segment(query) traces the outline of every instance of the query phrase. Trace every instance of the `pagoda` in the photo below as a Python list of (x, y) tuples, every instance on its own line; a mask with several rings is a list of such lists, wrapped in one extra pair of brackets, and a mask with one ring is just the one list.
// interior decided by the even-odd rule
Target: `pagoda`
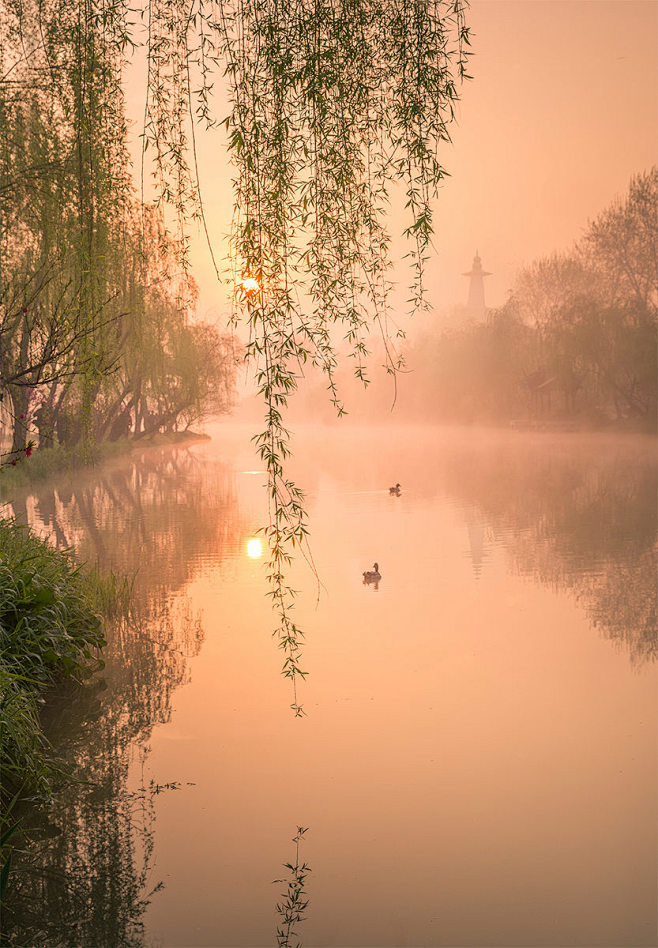
[(493, 274), (483, 270), (481, 259), (477, 250), (473, 262), (471, 271), (462, 274), (470, 278), (469, 290), (467, 308), (470, 314), (478, 321), (484, 321), (486, 314), (486, 310), (484, 292), (484, 277), (488, 276)]

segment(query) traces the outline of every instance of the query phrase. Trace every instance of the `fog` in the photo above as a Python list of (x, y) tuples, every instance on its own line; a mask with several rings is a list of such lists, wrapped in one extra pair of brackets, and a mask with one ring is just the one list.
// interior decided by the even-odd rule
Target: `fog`
[[(16, 547), (0, 551), (0, 575), (14, 599), (0, 604), (0, 729), (13, 754), (11, 780), (0, 796), (4, 944), (54, 948), (282, 948), (652, 947), (656, 944), (657, 623), (656, 618), (658, 329), (658, 5), (638, 0), (472, 0), (469, 74), (457, 100), (445, 75), (418, 68), (415, 83), (385, 84), (391, 48), (405, 79), (411, 41), (437, 65), (451, 59), (411, 17), (439, 9), (431, 4), (345, 5), (346, 22), (372, 15), (359, 45), (329, 4), (235, 4), (237, 58), (224, 72), (203, 74), (208, 10), (225, 12), (231, 5), (152, 3), (130, 28), (154, 41), (150, 58), (126, 39), (121, 3), (92, 18), (78, 4), (2, 4), (0, 60), (16, 78), (4, 100), (0, 234), (0, 501)], [(71, 596), (19, 546), (37, 537), (45, 563), (63, 563), (82, 591)], [(421, 99), (457, 111), (449, 136), (419, 120)], [(72, 663), (65, 650), (92, 622), (104, 644)], [(459, 5), (448, 4), (449, 37), (461, 39)], [(36, 35), (45, 21), (51, 38), (25, 53), (24, 35)], [(375, 184), (403, 167), (387, 201)], [(336, 61), (362, 97), (347, 102)], [(20, 674), (26, 651), (42, 678)], [(388, 159), (388, 145), (406, 154), (408, 167)], [(424, 260), (424, 298), (412, 283)], [(422, 149), (437, 146), (442, 175)], [(387, 207), (390, 244), (376, 214)], [(422, 202), (439, 176), (431, 209)]]
[[(184, 448), (151, 448), (71, 482), (65, 475), (15, 496), (14, 509), (38, 531), (106, 565), (137, 570), (133, 611), (108, 631), (107, 668), (99, 681), (59, 697), (45, 717), (49, 736), (68, 771), (86, 784), (64, 787), (48, 810), (29, 815), (34, 842), (19, 858), (7, 931), (21, 943), (90, 945), (250, 946), (272, 944), (282, 864), (293, 860), (296, 826), (309, 826), (299, 857), (309, 864), (308, 909), (299, 931), (307, 945), (652, 945), (655, 932), (656, 655), (655, 582), (656, 459), (652, 437), (407, 426), (298, 426), (291, 472), (307, 491), (317, 578), (300, 557), (289, 569), (304, 630), (304, 719), (290, 715), (288, 683), (280, 677), (262, 561), (251, 542), (264, 514), (263, 473), (248, 441), (254, 427), (224, 421), (209, 427), (212, 440)], [(381, 575), (377, 584), (361, 580), (376, 559)]]
[[(408, 332), (433, 331), (452, 307), (467, 303), (468, 283), (465, 277), (477, 249), (491, 275), (487, 282), (487, 305), (498, 308), (505, 302), (519, 270), (536, 258), (568, 250), (590, 220), (626, 191), (631, 177), (655, 164), (658, 135), (658, 12), (655, 3), (631, 0), (472, 0), (469, 11), (474, 53), (468, 69), (474, 80), (464, 83), (451, 143), (439, 157), (448, 173), (435, 203), (435, 236), (426, 278), (431, 311), (408, 320), (404, 284), (408, 274), (398, 263), (395, 316)], [(220, 260), (226, 252), (233, 202), (231, 183), (234, 171), (227, 158), (225, 138), (220, 129), (201, 135), (196, 145), (210, 238)], [(223, 320), (230, 309), (232, 287), (219, 284), (201, 231), (192, 240), (192, 269), (200, 290), (199, 317)], [(139, 168), (144, 110), (144, 64), (137, 58), (127, 76), (128, 114), (132, 124), (132, 151), (135, 168)], [(393, 256), (398, 260), (407, 249), (400, 237), (402, 200), (392, 211)], [(229, 111), (225, 90), (219, 82), (215, 91), (220, 114)]]

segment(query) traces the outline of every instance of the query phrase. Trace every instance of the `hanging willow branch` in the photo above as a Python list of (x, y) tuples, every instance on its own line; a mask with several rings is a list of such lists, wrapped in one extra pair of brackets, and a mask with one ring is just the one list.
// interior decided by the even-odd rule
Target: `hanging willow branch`
[[(338, 344), (348, 343), (356, 376), (366, 383), (367, 334), (375, 327), (383, 334), (387, 371), (395, 376), (401, 363), (388, 339), (389, 239), (386, 218), (392, 190), (401, 187), (405, 197), (412, 278), (409, 301), (413, 309), (424, 306), (423, 271), (432, 234), (432, 202), (445, 172), (439, 157), (454, 117), (458, 82), (466, 78), (469, 34), (464, 17), (467, 0), (145, 0), (139, 35), (124, 0), (40, 0), (48, 9), (76, 10), (80, 25), (96, 25), (120, 72), (123, 51), (129, 43), (145, 42), (149, 66), (144, 141), (150, 155), (160, 199), (175, 208), (180, 261), (185, 269), (190, 219), (205, 224), (196, 166), (195, 127), (224, 123), (235, 172), (235, 200), (231, 244), (232, 279), (236, 290), (234, 319), (249, 327), (247, 351), (265, 407), (264, 428), (254, 439), (267, 468), (270, 509), (268, 528), (270, 593), (279, 619), (276, 634), (285, 655), (283, 673), (292, 680), (294, 713), (301, 714), (296, 681), (305, 674), (300, 665), (300, 630), (293, 620), (294, 592), (285, 582), (286, 569), (297, 546), (305, 550), (307, 525), (303, 494), (285, 473), (291, 444), (284, 413), (307, 363), (318, 367), (325, 375), (328, 394), (339, 415), (345, 412), (334, 380)], [(213, 85), (219, 79), (228, 84), (230, 111), (227, 117), (213, 114)]]
[(388, 342), (387, 319), (389, 240), (386, 219), (391, 187), (401, 181), (405, 194), (413, 277), (410, 301), (414, 309), (424, 305), (423, 270), (432, 233), (432, 200), (445, 173), (438, 156), (454, 117), (458, 81), (465, 78), (469, 39), (462, 0), (229, 0), (225, 2), (152, 0), (148, 6), (150, 85), (146, 134), (153, 146), (162, 195), (176, 206), (182, 242), (186, 214), (203, 215), (195, 169), (187, 146), (197, 120), (213, 125), (211, 90), (215, 76), (223, 70), (229, 85), (231, 112), (224, 121), (236, 174), (232, 248), (235, 320), (247, 322), (250, 334), (247, 351), (265, 407), (264, 430), (254, 438), (267, 470), (270, 513), (268, 528), (270, 593), (279, 622), (275, 634), (285, 655), (282, 673), (292, 680), (294, 713), (303, 713), (297, 697), (302, 633), (292, 617), (295, 594), (285, 578), (295, 547), (304, 550), (308, 534), (304, 495), (285, 473), (291, 444), (284, 414), (307, 362), (324, 372), (328, 393), (339, 415), (344, 412), (334, 378), (340, 334), (350, 346), (356, 376), (366, 382), (367, 336), (374, 325), (384, 336), (387, 371), (395, 375), (401, 364)]

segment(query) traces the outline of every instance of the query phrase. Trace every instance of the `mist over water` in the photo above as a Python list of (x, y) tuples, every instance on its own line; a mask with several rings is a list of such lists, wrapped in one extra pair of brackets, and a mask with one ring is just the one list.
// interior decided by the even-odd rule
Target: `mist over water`
[(448, 0), (436, 3), (215, 3), (0, 2), (0, 945), (21, 948), (238, 948), (654, 948), (658, 945), (657, 680), (658, 164), (658, 5), (644, 0)]
[[(310, 866), (308, 911), (299, 933), (307, 946), (386, 945), (653, 945), (656, 933), (655, 447), (651, 438), (408, 427), (298, 427), (292, 472), (308, 493), (313, 555), (320, 583), (301, 559), (292, 568), (300, 625), (306, 632), (303, 695), (307, 718), (294, 719), (274, 640), (262, 558), (250, 542), (267, 515), (263, 473), (249, 443), (250, 427), (226, 424), (211, 427), (212, 440), (186, 448), (150, 449), (77, 478), (51, 482), (14, 498), (14, 511), (62, 546), (75, 542), (82, 558), (137, 572), (134, 615), (112, 629), (103, 679), (63, 698), (48, 720), (49, 734), (70, 772), (95, 784), (64, 789), (44, 824), (36, 818), (34, 851), (16, 878), (15, 943), (30, 944), (30, 933), (48, 925), (47, 945), (252, 946), (272, 944), (280, 879), (297, 825), (310, 826), (301, 853)], [(382, 578), (376, 585), (362, 580), (376, 561)]]

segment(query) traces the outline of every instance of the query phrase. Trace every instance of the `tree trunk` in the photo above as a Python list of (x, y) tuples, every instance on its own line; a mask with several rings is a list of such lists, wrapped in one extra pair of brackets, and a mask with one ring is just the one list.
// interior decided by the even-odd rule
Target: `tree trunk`
[(14, 452), (20, 451), (24, 449), (28, 440), (27, 414), (29, 398), (28, 389), (24, 386), (17, 386), (11, 385), (9, 388), (13, 411), (13, 437), (11, 450)]

